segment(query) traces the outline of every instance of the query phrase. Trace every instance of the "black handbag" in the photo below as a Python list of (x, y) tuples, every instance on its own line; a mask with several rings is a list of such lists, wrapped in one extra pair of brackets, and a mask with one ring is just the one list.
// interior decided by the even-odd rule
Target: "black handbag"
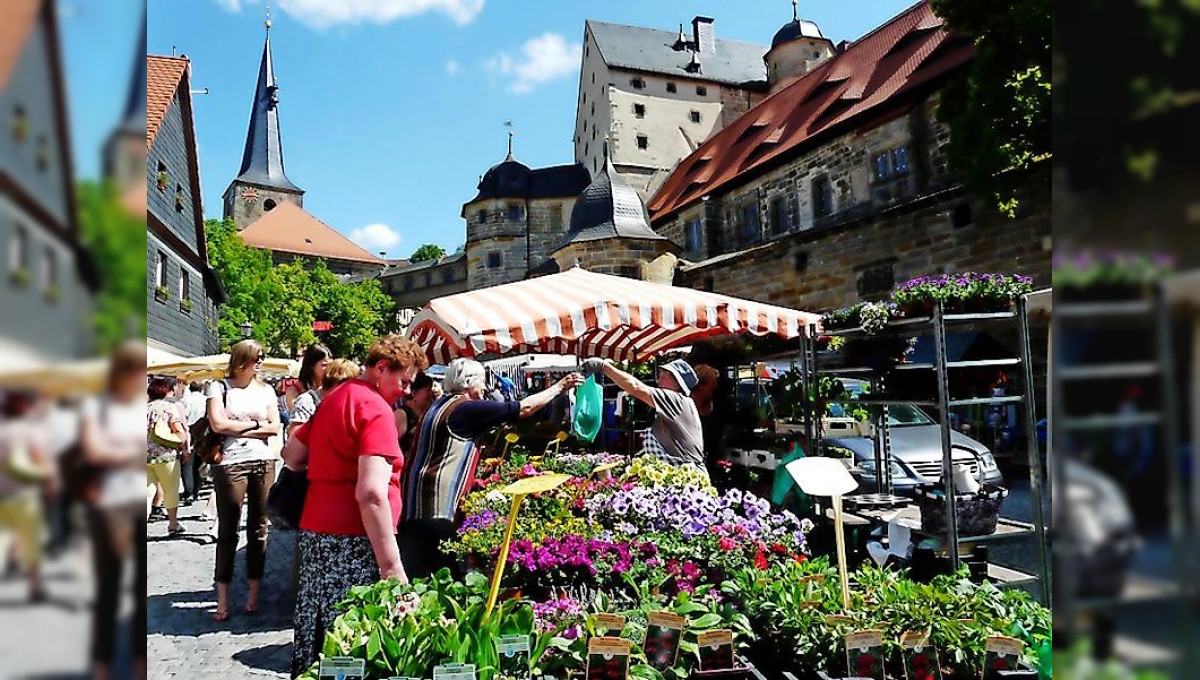
[(298, 472), (282, 465), (276, 480), (268, 491), (266, 512), (269, 520), (276, 528), (283, 530), (298, 530), (309, 484), (306, 471)]

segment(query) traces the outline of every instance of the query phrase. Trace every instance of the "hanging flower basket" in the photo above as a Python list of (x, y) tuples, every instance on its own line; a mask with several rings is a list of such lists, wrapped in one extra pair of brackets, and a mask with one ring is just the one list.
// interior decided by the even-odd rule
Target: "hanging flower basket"
[(1066, 301), (1095, 302), (1127, 301), (1145, 298), (1152, 286), (1171, 275), (1174, 270), (1174, 260), (1170, 255), (1121, 252), (1098, 252), (1084, 251), (1078, 253), (1056, 254), (1053, 259), (1053, 270), (1052, 279), (1056, 295)]
[(1017, 298), (1032, 291), (1033, 278), (1015, 274), (964, 272), (964, 273), (917, 277), (903, 283), (892, 292), (892, 300), (904, 316), (917, 317), (931, 316), (938, 302), (944, 303), (946, 313), (986, 313), (1011, 311), (1013, 303)]
[(826, 331), (844, 330), (854, 328), (862, 328), (867, 334), (876, 334), (883, 330), (891, 320), (903, 317), (896, 304), (888, 302), (860, 302), (851, 306), (835, 310), (822, 315), (822, 328)]

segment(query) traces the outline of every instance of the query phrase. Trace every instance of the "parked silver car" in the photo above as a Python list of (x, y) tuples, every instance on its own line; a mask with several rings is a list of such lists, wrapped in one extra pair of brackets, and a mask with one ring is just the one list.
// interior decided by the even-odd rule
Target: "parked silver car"
[[(918, 484), (940, 481), (942, 474), (942, 452), (940, 427), (936, 421), (914, 404), (891, 405), (888, 410), (888, 422), (891, 441), (893, 486), (896, 494), (904, 495)], [(957, 431), (951, 431), (952, 458), (955, 463), (968, 465), (981, 483), (1003, 484), (1003, 477), (993, 455), (985, 445)], [(835, 446), (850, 450), (854, 455), (854, 465), (851, 469), (863, 492), (875, 491), (876, 482), (874, 440), (863, 436), (840, 436), (824, 438), (821, 444)]]

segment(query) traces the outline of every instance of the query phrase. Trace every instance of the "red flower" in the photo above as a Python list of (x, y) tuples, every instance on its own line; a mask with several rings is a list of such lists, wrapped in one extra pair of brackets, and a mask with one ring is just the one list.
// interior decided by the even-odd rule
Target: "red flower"
[(719, 542), (719, 548), (723, 551), (727, 551), (734, 550), (737, 546), (734, 541), (727, 537), (722, 537)]
[(808, 559), (807, 556), (801, 553), (797, 553), (794, 557), (796, 563), (803, 563)]
[(781, 543), (777, 542), (773, 544), (772, 549), (775, 553), (781, 555), (786, 554), (786, 547)]
[(765, 555), (761, 549), (759, 549), (756, 556), (754, 561), (754, 565), (757, 569), (762, 570), (768, 569), (769, 565)]

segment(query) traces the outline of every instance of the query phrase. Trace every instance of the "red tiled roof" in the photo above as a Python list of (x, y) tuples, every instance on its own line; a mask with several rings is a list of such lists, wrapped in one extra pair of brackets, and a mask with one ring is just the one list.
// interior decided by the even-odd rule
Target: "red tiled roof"
[(154, 55), (147, 55), (147, 89), (146, 128), (147, 150), (152, 146), (157, 132), (166, 115), (181, 80), (189, 65), (189, 61), (184, 58), (169, 57)]
[(939, 79), (971, 59), (974, 53), (971, 41), (949, 33), (926, 1), (922, 1), (775, 93), (701, 145), (679, 164), (647, 205), (652, 220), (664, 218), (724, 186), (737, 183), (744, 174), (756, 171), (837, 129), (845, 129), (852, 118), (860, 126), (869, 115), (877, 122), (883, 116), (903, 113), (915, 105), (915, 98), (904, 96)]
[(243, 242), (251, 247), (307, 256), (366, 262), (383, 266), (386, 262), (356, 244), (348, 238), (289, 201), (281, 201), (277, 206), (240, 232)]
[(4, 0), (0, 5), (0, 93), (5, 90), (39, 14), (43, 0)]

